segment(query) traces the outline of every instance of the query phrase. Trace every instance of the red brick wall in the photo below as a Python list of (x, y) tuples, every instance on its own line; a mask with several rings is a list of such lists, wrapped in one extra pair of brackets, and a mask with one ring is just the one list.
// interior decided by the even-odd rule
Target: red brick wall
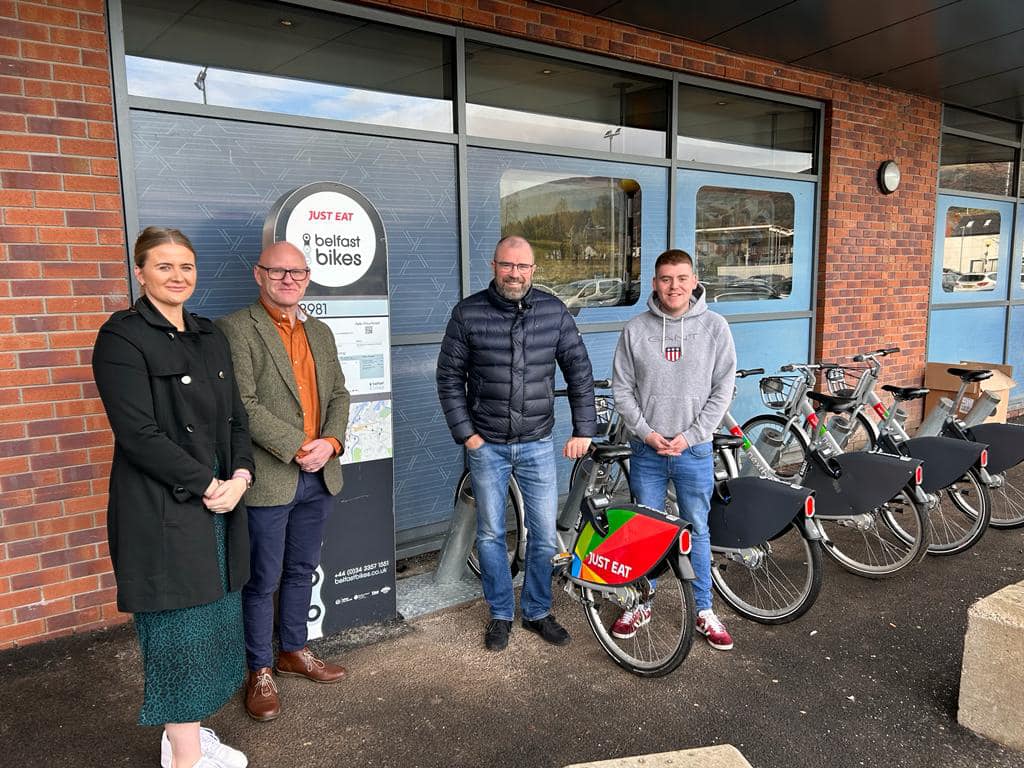
[[(0, 648), (83, 630), (123, 619), (115, 610), (104, 531), (105, 485), (112, 442), (87, 367), (95, 330), (109, 312), (126, 305), (128, 279), (114, 139), (109, 64), (102, 0), (49, 0), (48, 4), (0, 0), (0, 205), (3, 270), (0, 285)], [(819, 99), (827, 103), (816, 344), (822, 359), (874, 344), (896, 343), (906, 352), (886, 369), (889, 380), (919, 383), (923, 370), (940, 112), (937, 102), (859, 83), (851, 83), (523, 0), (465, 0), (365, 0), (366, 4), (595, 53)], [(878, 164), (891, 156), (900, 162), (904, 181), (898, 193), (883, 197), (874, 183)]]
[(113, 118), (110, 68), (103, 0), (50, 0), (49, 4), (2, 0), (0, 9), (0, 409), (0, 648), (79, 631), (118, 621), (105, 535), (105, 492), (112, 439), (91, 379), (90, 356), (96, 329), (113, 309), (127, 305), (123, 219)]

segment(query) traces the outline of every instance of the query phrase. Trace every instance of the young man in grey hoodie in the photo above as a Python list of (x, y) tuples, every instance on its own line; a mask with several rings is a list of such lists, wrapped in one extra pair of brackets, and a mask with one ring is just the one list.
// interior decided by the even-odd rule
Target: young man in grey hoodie
[[(692, 259), (685, 251), (672, 249), (657, 257), (648, 310), (627, 323), (618, 342), (613, 365), (613, 388), (615, 407), (631, 435), (630, 488), (638, 503), (664, 510), (669, 480), (674, 483), (680, 516), (692, 524), (693, 541), (691, 559), (696, 575), (694, 586), (698, 630), (716, 650), (731, 650), (733, 643), (729, 634), (712, 609), (711, 584), (711, 557), (708, 517), (714, 477), (711, 435), (720, 423), (733, 397), (736, 362), (735, 346), (726, 319), (707, 309), (704, 287), (697, 282)], [(623, 614), (613, 626), (612, 633), (621, 638), (631, 637), (651, 619), (651, 605), (644, 605)]]

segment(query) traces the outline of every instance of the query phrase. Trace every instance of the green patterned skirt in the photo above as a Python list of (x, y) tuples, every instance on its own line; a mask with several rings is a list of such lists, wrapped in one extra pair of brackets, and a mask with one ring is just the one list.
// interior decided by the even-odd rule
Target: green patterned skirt
[(240, 591), (227, 592), (226, 517), (218, 514), (213, 516), (222, 586), (227, 594), (213, 603), (180, 609), (134, 613), (134, 621), (140, 644), (144, 669), (144, 701), (138, 718), (141, 725), (158, 725), (201, 721), (219, 710), (241, 687), (245, 674), (244, 639)]

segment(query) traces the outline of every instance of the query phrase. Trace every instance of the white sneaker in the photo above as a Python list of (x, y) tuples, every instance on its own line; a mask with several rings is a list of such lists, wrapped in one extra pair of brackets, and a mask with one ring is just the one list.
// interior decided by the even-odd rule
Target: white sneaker
[[(200, 730), (200, 742), (203, 758), (196, 764), (194, 768), (246, 768), (248, 761), (244, 753), (227, 745), (222, 743), (213, 730), (202, 726)], [(171, 746), (165, 730), (161, 739), (161, 768), (172, 768), (172, 755)]]

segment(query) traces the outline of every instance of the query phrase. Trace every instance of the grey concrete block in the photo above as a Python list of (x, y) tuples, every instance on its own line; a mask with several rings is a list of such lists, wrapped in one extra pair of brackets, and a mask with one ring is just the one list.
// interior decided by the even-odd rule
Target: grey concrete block
[(1024, 582), (1018, 582), (978, 601), (969, 609), (967, 631), (965, 639), (960, 689), (958, 720), (962, 725), (994, 741), (1017, 750), (1024, 751)]
[(736, 748), (730, 745), (720, 745), (711, 747), (697, 748), (595, 762), (576, 764), (565, 768), (751, 768), (750, 764)]

